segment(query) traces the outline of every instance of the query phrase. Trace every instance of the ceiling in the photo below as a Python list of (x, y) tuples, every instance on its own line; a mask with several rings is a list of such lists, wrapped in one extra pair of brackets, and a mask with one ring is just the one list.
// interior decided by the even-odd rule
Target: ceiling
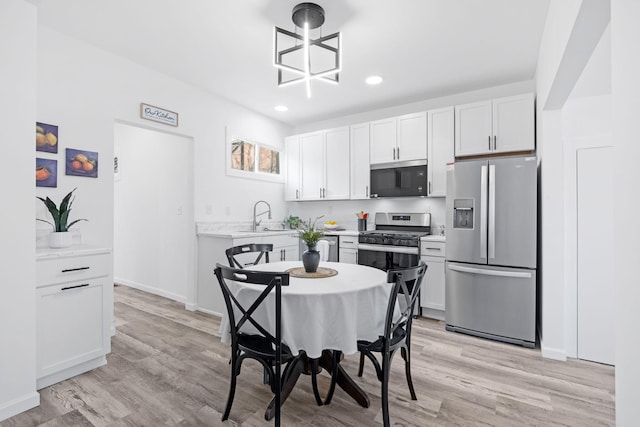
[[(39, 23), (221, 96), (267, 116), (291, 125), (295, 125), (533, 78), (549, 0), (317, 0), (326, 11), (322, 34), (342, 33), (343, 55), (339, 86), (312, 81), (312, 97), (308, 99), (303, 85), (277, 87), (277, 70), (273, 66), (273, 26), (295, 31), (290, 12), (299, 0), (29, 0), (38, 6)], [(366, 86), (364, 79), (373, 73), (382, 76), (385, 82), (377, 86)], [(288, 112), (275, 112), (275, 105), (287, 105)]]

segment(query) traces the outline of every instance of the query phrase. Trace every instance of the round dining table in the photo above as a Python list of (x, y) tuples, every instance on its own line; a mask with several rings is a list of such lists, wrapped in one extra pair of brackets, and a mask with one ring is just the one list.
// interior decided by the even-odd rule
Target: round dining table
[[(386, 313), (391, 287), (387, 283), (387, 275), (384, 271), (363, 265), (329, 262), (322, 262), (320, 267), (336, 270), (337, 274), (331, 277), (307, 278), (290, 276), (290, 285), (282, 287), (281, 330), (282, 341), (286, 343), (294, 354), (304, 351), (309, 358), (319, 358), (326, 349), (338, 350), (347, 355), (357, 353), (357, 340), (374, 341), (383, 333)], [(263, 286), (234, 282), (230, 282), (229, 289), (240, 302), (246, 304), (255, 300), (263, 290)], [(275, 331), (274, 304), (267, 301), (262, 305), (271, 309), (255, 313), (253, 317), (268, 330)], [(300, 261), (265, 263), (249, 267), (253, 270), (283, 272), (289, 269), (303, 266)], [(228, 321), (225, 315), (220, 330), (223, 343), (230, 341)], [(248, 322), (246, 332), (250, 332), (252, 327)], [(272, 291), (270, 298), (276, 297)]]
[[(392, 286), (387, 283), (387, 273), (375, 268), (355, 264), (328, 262), (321, 262), (320, 267), (334, 270), (338, 273), (330, 277), (312, 278), (290, 276), (289, 286), (283, 286), (281, 294), (281, 338), (294, 354), (304, 354), (303, 361), (317, 358), (320, 366), (330, 371), (336, 354), (356, 354), (358, 340), (375, 341), (383, 333), (388, 303)], [(369, 407), (369, 400), (366, 394), (338, 364), (337, 384), (363, 407)], [(251, 304), (265, 288), (261, 286), (238, 282), (228, 282), (229, 288), (235, 298), (244, 304)], [(275, 305), (267, 300), (275, 297), (273, 290), (260, 311), (256, 312), (251, 316), (268, 330), (275, 331)], [(252, 270), (282, 272), (303, 266), (300, 261), (291, 261), (258, 264), (247, 268)], [(282, 404), (301, 373), (308, 369), (301, 362), (287, 384), (283, 385)], [(224, 316), (220, 328), (222, 342), (230, 342), (228, 318)], [(251, 333), (253, 326), (246, 322), (242, 332)], [(273, 400), (267, 410), (267, 414), (273, 414)]]

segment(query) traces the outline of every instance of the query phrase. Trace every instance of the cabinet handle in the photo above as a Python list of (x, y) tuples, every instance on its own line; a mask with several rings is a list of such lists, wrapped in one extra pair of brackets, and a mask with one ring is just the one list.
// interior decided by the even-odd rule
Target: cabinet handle
[(397, 153), (397, 160), (400, 160), (399, 146), (397, 149), (396, 147)]
[(496, 140), (497, 138), (494, 134), (494, 140), (493, 149), (496, 150), (496, 145), (497, 147)]
[(425, 247), (426, 250), (441, 251), (441, 248)]
[(85, 284), (78, 285), (65, 287), (61, 288), (62, 291), (68, 290), (85, 287), (89, 286), (89, 283), (85, 283)]
[(428, 184), (428, 194), (431, 194), (431, 181), (429, 181)]
[(323, 188), (323, 198), (326, 198), (326, 188)]
[(491, 150), (491, 136), (488, 136), (488, 149)]
[(366, 196), (368, 199), (369, 195), (369, 186), (366, 186)]
[(393, 150), (393, 160), (397, 160), (396, 159), (395, 147), (391, 150)]
[(88, 266), (86, 267), (82, 267), (69, 269), (65, 269), (60, 272), (64, 273), (77, 271), (88, 270), (91, 268)]
[(296, 199), (299, 199), (299, 191), (300, 190), (296, 189)]

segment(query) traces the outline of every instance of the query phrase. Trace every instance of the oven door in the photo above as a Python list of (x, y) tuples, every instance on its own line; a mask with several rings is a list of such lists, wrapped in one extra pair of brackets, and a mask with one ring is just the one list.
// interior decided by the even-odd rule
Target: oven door
[(420, 260), (419, 253), (419, 248), (413, 247), (394, 246), (359, 243), (358, 248), (358, 264), (365, 265), (387, 271), (392, 269), (412, 267), (418, 265)]

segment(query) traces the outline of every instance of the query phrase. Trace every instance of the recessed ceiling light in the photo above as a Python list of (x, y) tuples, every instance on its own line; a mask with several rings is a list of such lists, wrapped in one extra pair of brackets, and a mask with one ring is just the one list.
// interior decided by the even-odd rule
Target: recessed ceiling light
[(283, 105), (279, 105), (275, 107), (276, 112), (277, 111), (282, 112), (288, 111), (288, 107), (287, 107)]
[(365, 78), (366, 83), (370, 85), (376, 85), (380, 84), (383, 80), (383, 78), (379, 76), (374, 76), (376, 75)]

